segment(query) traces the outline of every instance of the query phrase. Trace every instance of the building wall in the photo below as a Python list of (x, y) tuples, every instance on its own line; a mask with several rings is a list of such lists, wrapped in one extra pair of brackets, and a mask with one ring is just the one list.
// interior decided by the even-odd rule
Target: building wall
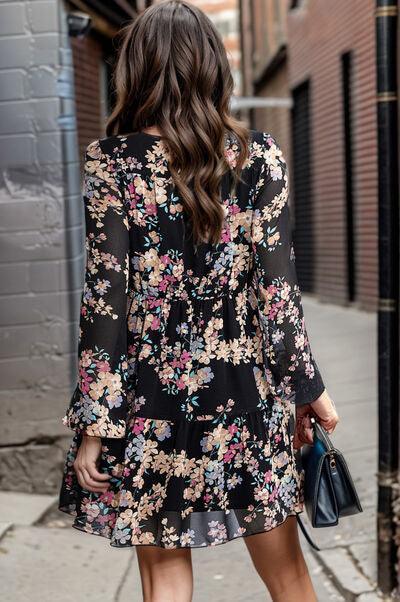
[[(284, 98), (290, 99), (288, 80), (286, 51), (287, 29), (287, 0), (242, 0), (240, 8), (241, 17), (242, 49), (243, 56), (242, 65), (244, 70), (243, 79), (243, 94), (248, 96)], [(278, 141), (286, 157), (288, 164), (290, 164), (290, 107), (275, 106), (266, 108), (254, 108), (247, 117), (251, 126), (256, 129), (270, 132)]]
[(60, 444), (61, 438), (68, 434), (60, 419), (70, 396), (76, 341), (76, 300), (81, 283), (82, 259), (82, 223), (79, 170), (74, 112), (72, 57), (70, 50), (63, 5), (56, 0), (0, 2), (0, 342), (0, 486), (4, 489), (14, 489), (43, 492), (57, 487), (63, 454)]
[(276, 54), (278, 49), (287, 42), (287, 13), (289, 4), (288, 0), (250, 0), (253, 34), (253, 59), (254, 79), (257, 80)]
[(352, 86), (353, 108), (353, 172), (356, 278), (356, 304), (369, 310), (375, 307), (377, 295), (377, 143), (375, 89), (375, 28), (373, 0), (335, 0), (307, 0), (299, 3), (299, 7), (288, 13), (289, 84), (292, 89), (309, 77), (311, 87), (312, 165), (315, 217), (315, 292), (321, 299), (342, 303), (348, 302), (347, 287), (345, 177), (341, 67), (341, 53), (353, 50), (354, 65)]
[[(291, 135), (290, 124), (290, 108), (278, 107), (258, 108), (253, 111), (253, 117), (252, 126), (256, 129), (270, 132), (276, 138), (284, 153), (289, 166), (291, 161), (290, 152)], [(257, 96), (262, 97), (267, 97), (290, 98), (290, 91), (288, 86), (287, 63), (285, 60), (278, 70), (272, 75), (268, 81), (258, 86)]]

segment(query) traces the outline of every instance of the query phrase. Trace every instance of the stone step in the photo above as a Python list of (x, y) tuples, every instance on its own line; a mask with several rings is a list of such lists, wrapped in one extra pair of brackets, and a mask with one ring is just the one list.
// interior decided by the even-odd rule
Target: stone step
[(57, 500), (57, 495), (45, 495), (6, 491), (0, 491), (0, 513), (1, 521), (18, 525), (31, 525), (37, 523)]

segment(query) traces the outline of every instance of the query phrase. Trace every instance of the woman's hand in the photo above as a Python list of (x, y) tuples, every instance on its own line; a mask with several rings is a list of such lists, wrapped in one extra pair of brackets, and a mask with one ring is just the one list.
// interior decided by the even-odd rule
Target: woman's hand
[(294, 448), (299, 449), (304, 444), (313, 444), (313, 430), (310, 418), (312, 415), (330, 435), (333, 431), (339, 421), (339, 417), (335, 408), (335, 405), (325, 389), (321, 396), (312, 403), (296, 407), (296, 424), (294, 440)]
[(97, 465), (101, 454), (101, 447), (102, 445), (100, 437), (89, 436), (84, 434), (74, 464), (74, 469), (77, 475), (78, 481), (82, 488), (89, 491), (100, 493), (107, 491), (109, 485), (106, 481), (112, 477), (104, 473), (100, 473), (97, 469)]

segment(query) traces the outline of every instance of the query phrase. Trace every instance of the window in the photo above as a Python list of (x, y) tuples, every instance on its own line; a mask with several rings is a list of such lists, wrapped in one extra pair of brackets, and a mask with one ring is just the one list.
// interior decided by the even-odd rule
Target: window
[(300, 7), (303, 1), (304, 0), (291, 0), (291, 2), (290, 9), (294, 9)]

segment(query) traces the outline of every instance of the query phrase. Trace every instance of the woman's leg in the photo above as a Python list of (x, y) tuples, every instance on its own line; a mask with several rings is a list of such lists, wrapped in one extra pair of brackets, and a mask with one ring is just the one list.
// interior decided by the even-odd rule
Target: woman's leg
[(193, 593), (193, 578), (191, 557), (191, 553), (190, 549), (182, 549), (170, 550), (152, 546), (137, 546), (137, 551), (138, 563), (141, 576), (143, 597), (143, 602), (191, 602)]
[(274, 602), (317, 602), (316, 596), (302, 551), (299, 540), (296, 517), (290, 515), (282, 524), (267, 532), (246, 537), (245, 542), (255, 567), (258, 573), (267, 587)]

